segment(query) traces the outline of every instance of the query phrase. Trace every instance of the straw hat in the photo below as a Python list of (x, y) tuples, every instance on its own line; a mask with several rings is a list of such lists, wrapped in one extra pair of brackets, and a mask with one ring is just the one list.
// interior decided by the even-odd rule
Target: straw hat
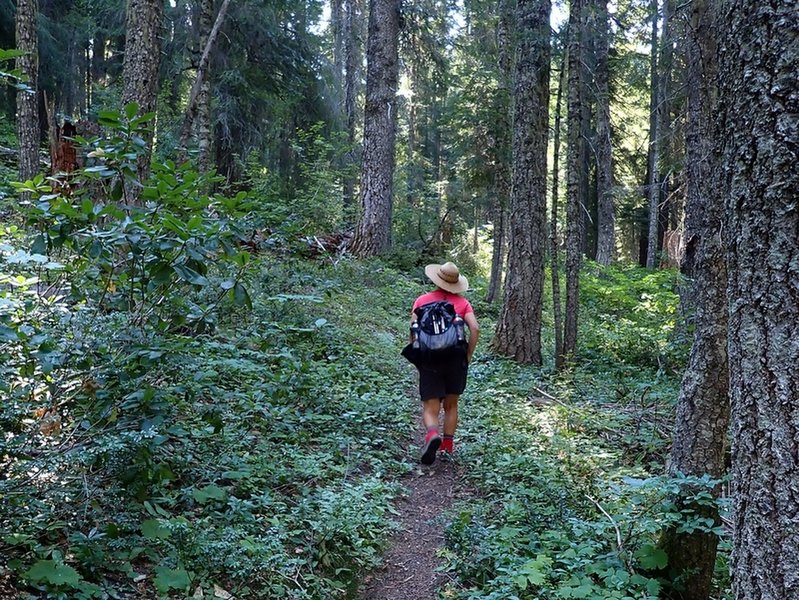
[(430, 264), (425, 267), (425, 274), (434, 284), (443, 289), (452, 293), (459, 293), (468, 289), (468, 281), (464, 276), (460, 274), (457, 266), (451, 262), (447, 262), (443, 264)]

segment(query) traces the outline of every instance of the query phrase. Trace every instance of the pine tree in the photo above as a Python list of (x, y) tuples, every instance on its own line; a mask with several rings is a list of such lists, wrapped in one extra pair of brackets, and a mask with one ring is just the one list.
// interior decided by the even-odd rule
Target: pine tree
[(367, 78), (361, 183), (361, 204), (362, 212), (351, 245), (352, 252), (361, 257), (375, 256), (384, 252), (390, 248), (393, 205), (393, 179), (395, 162), (394, 145), (396, 132), (397, 106), (396, 95), (399, 71), (398, 49), (400, 4), (399, 0), (370, 0), (369, 30), (367, 49)]
[(719, 4), (719, 117), (723, 173), (722, 197), (726, 200), (724, 225), (728, 279), (729, 337), (728, 341), (732, 430), (733, 540), (732, 559), (733, 593), (736, 600), (799, 598), (799, 522), (797, 518), (797, 482), (799, 478), (799, 437), (796, 432), (799, 409), (799, 302), (797, 298), (797, 274), (799, 270), (799, 210), (799, 163), (797, 156), (799, 78), (795, 77), (799, 56), (799, 0), (764, 2), (757, 0), (721, 0)]
[[(712, 13), (711, 0), (693, 0), (686, 42), (687, 85), (686, 180), (686, 249), (682, 272), (693, 283), (682, 300), (688, 311), (693, 313), (694, 339), (687, 368), (683, 377), (677, 410), (669, 469), (671, 475), (719, 478), (724, 474), (727, 432), (729, 421), (727, 343), (726, 270), (723, 239), (723, 201), (716, 183), (720, 169), (713, 148), (714, 133), (712, 124), (715, 111), (712, 89), (717, 76), (715, 63), (716, 49), (711, 25)], [(699, 530), (687, 531), (674, 527), (665, 532), (661, 544), (669, 558), (668, 573), (680, 600), (707, 600), (711, 593), (718, 537), (715, 533)], [(719, 523), (718, 511), (712, 506), (692, 504), (688, 498), (699, 490), (688, 488), (675, 500), (680, 509)]]
[(566, 260), (565, 264), (566, 284), (566, 296), (564, 322), (563, 351), (564, 357), (569, 358), (573, 356), (576, 350), (579, 295), (579, 274), (582, 262), (583, 219), (585, 190), (582, 174), (586, 153), (583, 132), (583, 106), (586, 101), (584, 90), (584, 61), (583, 40), (585, 24), (585, 0), (571, 0), (569, 17), (567, 122), (568, 131), (567, 158), (566, 240)]
[[(123, 67), (123, 81), (122, 104), (126, 105), (132, 101), (138, 104), (140, 113), (155, 112), (159, 83), (159, 71), (161, 55), (160, 31), (163, 17), (163, 0), (128, 0), (126, 19), (126, 29), (125, 52)], [(149, 172), (149, 155), (140, 158), (138, 166), (139, 178), (144, 179)], [(150, 145), (152, 138), (145, 141)], [(134, 197), (137, 191), (131, 190)]]
[(16, 67), (26, 78), (26, 89), (22, 89), (17, 92), (17, 129), (19, 144), (19, 176), (21, 181), (30, 180), (39, 170), (39, 144), (40, 140), (37, 85), (38, 77), (38, 37), (37, 24), (38, 0), (18, 0), (16, 18), (16, 39), (17, 49), (24, 53), (18, 57)]
[(597, 205), (597, 245), (596, 262), (607, 266), (613, 261), (615, 253), (615, 209), (612, 191), (613, 183), (613, 169), (610, 115), (609, 66), (609, 41), (610, 35), (607, 0), (594, 0), (596, 15), (595, 21), (597, 29), (595, 33), (596, 61), (595, 79), (596, 101), (596, 151)]
[(503, 305), (495, 336), (494, 347), (498, 353), (512, 357), (522, 363), (541, 364), (541, 325), (546, 235), (547, 146), (549, 125), (550, 37), (549, 19), (551, 7), (549, 0), (518, 0), (517, 5), (517, 25), (519, 43), (515, 73), (513, 138), (513, 163), (508, 266)]

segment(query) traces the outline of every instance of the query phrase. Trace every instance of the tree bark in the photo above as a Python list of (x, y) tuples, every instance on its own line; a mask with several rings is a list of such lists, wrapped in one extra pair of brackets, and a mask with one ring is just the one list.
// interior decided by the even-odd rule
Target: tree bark
[(646, 267), (653, 270), (657, 265), (658, 230), (659, 214), (659, 200), (660, 196), (658, 167), (660, 159), (659, 152), (660, 151), (658, 125), (660, 121), (658, 115), (661, 97), (659, 91), (658, 62), (658, 21), (659, 15), (658, 0), (652, 0), (650, 9), (652, 21), (651, 31), (650, 86), (650, 127), (649, 138), (647, 190), (649, 209), (648, 241), (647, 246)]
[[(560, 179), (560, 152), (563, 90), (566, 84), (567, 49), (565, 49), (561, 62), (558, 89), (556, 98), (554, 128), (552, 187), (552, 199), (550, 223), (550, 251), (553, 312), (553, 323), (555, 347), (555, 371), (561, 370), (565, 362), (563, 347), (563, 319), (561, 303), (559, 257), (559, 249), (557, 229)], [(569, 34), (567, 30), (567, 39)]]
[[(345, 68), (345, 109), (348, 144), (349, 148), (347, 166), (352, 168), (356, 163), (355, 135), (357, 115), (357, 103), (360, 56), (358, 37), (358, 0), (345, 0), (344, 36)], [(343, 181), (343, 198), (345, 219), (349, 220), (354, 200), (355, 176), (351, 168), (348, 168)]]
[(190, 91), (180, 137), (180, 146), (184, 148), (188, 145), (193, 123), (197, 120), (197, 134), (199, 150), (198, 161), (198, 167), (201, 172), (207, 172), (210, 161), (211, 136), (210, 117), (210, 58), (218, 33), (225, 18), (230, 0), (223, 0), (212, 28), (211, 23), (212, 0), (204, 0), (201, 9), (200, 22), (202, 54), (198, 66), (195, 80)]
[(493, 234), (491, 271), (486, 301), (493, 304), (500, 296), (502, 277), (506, 252), (506, 223), (511, 185), (510, 155), (512, 120), (512, 91), (511, 86), (513, 62), (513, 45), (512, 41), (513, 21), (513, 8), (510, 0), (501, 0), (499, 7), (500, 12), (497, 30), (498, 69), (500, 104), (500, 113), (497, 124), (495, 147), (495, 160), (493, 214), (494, 225)]
[[(122, 102), (123, 106), (133, 101), (138, 104), (140, 113), (154, 112), (156, 108), (159, 81), (160, 53), (160, 32), (163, 16), (163, 0), (128, 0), (127, 6), (125, 52), (123, 66), (123, 85)], [(145, 155), (140, 157), (138, 163), (138, 175), (140, 181), (145, 179), (149, 173), (149, 164), (152, 140), (152, 133), (146, 141), (149, 149)], [(134, 197), (138, 188), (131, 188)]]
[(579, 275), (582, 259), (583, 192), (581, 182), (581, 172), (583, 163), (582, 116), (581, 108), (583, 100), (583, 54), (582, 39), (584, 24), (584, 0), (572, 0), (570, 5), (568, 55), (568, 86), (567, 109), (568, 134), (567, 169), (566, 244), (566, 298), (564, 324), (563, 355), (568, 361), (576, 352), (579, 297)]
[(361, 178), (361, 204), (362, 212), (351, 245), (352, 252), (357, 256), (364, 257), (375, 256), (388, 250), (391, 242), (393, 176), (395, 160), (394, 149), (397, 109), (396, 94), (398, 82), (399, 66), (398, 55), (400, 0), (370, 0), (369, 32), (367, 51), (367, 83), (364, 128), (363, 155)]
[(38, 107), (38, 35), (37, 24), (38, 0), (18, 0), (16, 16), (16, 48), (25, 53), (16, 59), (16, 66), (27, 78), (27, 89), (17, 91), (17, 111), (16, 118), (19, 149), (19, 178), (24, 182), (34, 177), (40, 171), (39, 150), (40, 135)]
[(609, 73), (609, 39), (610, 35), (607, 0), (596, 1), (597, 13), (596, 51), (597, 55), (596, 70), (596, 157), (597, 199), (597, 246), (596, 261), (605, 266), (610, 265), (615, 255), (615, 209), (612, 191), (613, 179), (612, 147), (610, 113)]
[(758, 0), (721, 0), (719, 15), (719, 118), (722, 125), (721, 134), (728, 280), (730, 394), (732, 415), (733, 548), (732, 553), (733, 594), (737, 600), (799, 598), (799, 432), (799, 246), (797, 200), (799, 196), (799, 78), (795, 75), (799, 57), (799, 1), (765, 2)]
[(513, 141), (513, 161), (510, 232), (508, 266), (503, 305), (494, 340), (494, 350), (523, 363), (541, 364), (541, 325), (546, 232), (547, 149), (549, 120), (548, 113), (550, 69), (550, 28), (549, 21), (551, 6), (549, 0), (518, 0), (516, 13), (519, 42), (515, 72)]
[(342, 5), (342, 0), (330, 0), (331, 11), (330, 20), (330, 26), (333, 40), (333, 61), (336, 84), (340, 85), (344, 71), (344, 57), (345, 53), (344, 48), (344, 41), (345, 17)]
[[(671, 475), (705, 476), (718, 479), (724, 474), (726, 442), (729, 422), (727, 344), (726, 267), (724, 259), (723, 228), (724, 200), (715, 181), (720, 166), (713, 150), (713, 117), (716, 111), (712, 91), (716, 81), (716, 49), (711, 27), (711, 0), (694, 0), (691, 5), (690, 21), (686, 41), (687, 86), (686, 183), (685, 227), (689, 247), (682, 272), (692, 280), (691, 290), (682, 300), (693, 312), (694, 340), (678, 403), (669, 471)], [(661, 545), (669, 557), (667, 575), (675, 589), (671, 597), (683, 600), (708, 600), (711, 593), (718, 538), (716, 534), (699, 531), (685, 532), (675, 527), (664, 532)], [(719, 513), (711, 507), (693, 504), (685, 496), (674, 499), (679, 507), (719, 523)], [(685, 489), (687, 495), (697, 490)]]

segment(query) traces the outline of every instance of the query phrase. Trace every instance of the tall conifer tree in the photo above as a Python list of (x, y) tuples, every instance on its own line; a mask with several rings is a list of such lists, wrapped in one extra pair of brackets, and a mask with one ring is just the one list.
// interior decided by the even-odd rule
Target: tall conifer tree
[(547, 147), (549, 127), (550, 31), (549, 19), (551, 7), (549, 0), (518, 0), (517, 5), (518, 52), (515, 73), (513, 139), (513, 164), (508, 268), (502, 312), (497, 325), (494, 347), (497, 352), (514, 358), (519, 362), (541, 364), (541, 325), (546, 235)]
[(367, 81), (360, 194), (362, 211), (351, 245), (353, 253), (362, 257), (375, 256), (390, 248), (393, 205), (393, 180), (395, 161), (395, 151), (394, 144), (396, 132), (397, 104), (396, 93), (398, 84), (399, 68), (398, 54), (400, 15), (400, 0), (370, 0), (370, 7), (367, 52)]
[(39, 170), (39, 147), (40, 135), (38, 109), (38, 37), (37, 24), (38, 0), (18, 0), (16, 16), (16, 46), (23, 54), (17, 58), (16, 68), (26, 76), (26, 89), (22, 89), (17, 92), (17, 131), (19, 143), (19, 176), (21, 181), (30, 180)]
[(722, 128), (720, 136), (723, 174), (722, 197), (726, 200), (724, 226), (728, 275), (729, 353), (732, 445), (733, 527), (732, 571), (734, 597), (738, 600), (799, 598), (799, 523), (797, 519), (799, 468), (799, 436), (797, 426), (799, 411), (799, 240), (799, 146), (799, 79), (796, 75), (799, 62), (799, 1), (719, 0), (719, 118)]

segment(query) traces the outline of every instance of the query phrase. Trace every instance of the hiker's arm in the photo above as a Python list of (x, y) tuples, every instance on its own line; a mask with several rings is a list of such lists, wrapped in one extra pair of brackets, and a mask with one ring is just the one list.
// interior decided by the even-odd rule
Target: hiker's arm
[[(410, 325), (412, 325), (416, 320), (417, 322), (418, 318), (414, 311), (412, 310), (411, 314)], [(413, 334), (412, 329), (411, 331), (409, 327), (409, 342), (413, 344)]]
[(479, 338), (479, 325), (473, 312), (469, 312), (464, 316), (464, 320), (469, 329), (469, 335), (467, 353), (467, 361), (470, 363)]

